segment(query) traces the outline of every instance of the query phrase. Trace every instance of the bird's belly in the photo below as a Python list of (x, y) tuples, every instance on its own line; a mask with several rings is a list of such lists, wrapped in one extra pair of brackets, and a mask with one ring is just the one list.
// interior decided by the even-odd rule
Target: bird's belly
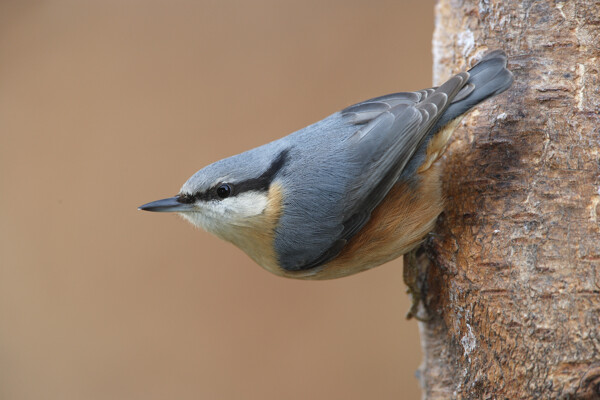
[(440, 179), (440, 166), (435, 164), (419, 175), (419, 181), (411, 183), (401, 182), (397, 183), (373, 212), (369, 221), (348, 243), (337, 257), (326, 264), (309, 270), (286, 274), (288, 277), (303, 279), (330, 279), (342, 277), (360, 272), (382, 264), (403, 255), (417, 246), (432, 229), (438, 216), (443, 210)]

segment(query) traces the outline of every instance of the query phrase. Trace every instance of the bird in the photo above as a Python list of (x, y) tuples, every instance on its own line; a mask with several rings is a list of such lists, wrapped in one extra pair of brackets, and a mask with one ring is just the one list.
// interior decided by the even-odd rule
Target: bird
[(444, 208), (440, 165), (436, 162), (442, 155), (453, 132), (465, 114), (478, 104), (507, 90), (513, 82), (513, 75), (507, 68), (507, 56), (503, 50), (488, 51), (469, 71), (457, 73), (440, 86), (412, 92), (400, 92), (370, 99), (345, 108), (309, 126), (269, 143), (216, 162), (201, 169), (185, 182), (176, 196), (144, 204), (139, 210), (177, 213), (193, 224), (235, 245), (266, 270), (282, 277), (311, 280), (340, 278), (373, 268), (407, 253), (419, 245), (433, 228), (436, 220)]

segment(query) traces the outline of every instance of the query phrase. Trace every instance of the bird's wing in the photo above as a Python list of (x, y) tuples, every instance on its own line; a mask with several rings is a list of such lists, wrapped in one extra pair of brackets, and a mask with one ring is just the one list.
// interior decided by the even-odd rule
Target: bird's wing
[[(295, 196), (293, 209), (311, 210), (311, 213), (302, 213), (295, 222), (292, 215), (284, 222), (289, 226), (302, 225), (303, 229), (288, 230), (293, 235), (279, 235), (278, 251), (281, 266), (289, 271), (304, 270), (323, 264), (332, 259), (340, 252), (349, 239), (357, 233), (369, 219), (372, 211), (381, 202), (398, 179), (403, 169), (429, 132), (454, 98), (461, 95), (461, 89), (468, 90), (465, 86), (470, 74), (464, 72), (456, 75), (438, 88), (409, 93), (398, 93), (369, 100), (344, 109), (341, 113), (344, 122), (357, 128), (352, 134), (345, 137), (339, 147), (332, 149), (337, 153), (328, 155), (343, 161), (344, 171), (334, 171), (335, 164), (321, 165), (321, 170), (314, 175), (322, 176), (325, 169), (329, 175), (324, 183), (310, 182), (314, 189), (308, 196)], [(317, 216), (314, 221), (305, 221), (309, 215)]]

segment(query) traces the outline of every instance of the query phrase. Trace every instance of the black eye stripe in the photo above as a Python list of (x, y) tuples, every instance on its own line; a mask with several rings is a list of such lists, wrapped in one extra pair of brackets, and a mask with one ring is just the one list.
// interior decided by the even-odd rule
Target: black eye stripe
[(270, 166), (261, 176), (243, 181), (236, 184), (236, 194), (248, 191), (268, 191), (271, 183), (277, 174), (285, 165), (288, 159), (289, 150), (287, 149), (280, 152), (277, 158), (272, 162)]
[[(178, 197), (178, 202), (188, 204), (200, 200), (206, 201), (215, 200), (221, 200), (227, 197), (235, 196), (248, 191), (268, 191), (271, 183), (279, 171), (283, 168), (287, 161), (289, 149), (282, 150), (275, 160), (271, 164), (267, 170), (258, 177), (235, 183), (221, 182), (206, 191), (193, 194), (183, 194)], [(229, 194), (223, 197), (219, 194), (219, 190), (225, 185), (229, 187)], [(221, 194), (225, 193), (221, 189)]]

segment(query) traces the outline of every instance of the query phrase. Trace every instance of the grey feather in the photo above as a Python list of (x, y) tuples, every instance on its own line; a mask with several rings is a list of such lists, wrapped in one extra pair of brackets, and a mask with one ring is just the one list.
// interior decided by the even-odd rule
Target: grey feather
[[(345, 244), (369, 219), (371, 213), (397, 181), (404, 168), (452, 99), (466, 83), (469, 75), (464, 72), (453, 77), (437, 89), (411, 93), (402, 93), (376, 98), (345, 109), (339, 114), (335, 114), (327, 119), (344, 127), (347, 136), (326, 137), (330, 141), (319, 147), (318, 155), (336, 160), (345, 167), (331, 172), (331, 176), (323, 176), (324, 164), (307, 163), (302, 166), (302, 174), (307, 174), (306, 178), (299, 181), (313, 186), (328, 196), (324, 197), (312, 190), (307, 193), (295, 183), (284, 184), (283, 188), (293, 188), (286, 192), (286, 198), (293, 198), (294, 202), (286, 205), (277, 234), (275, 243), (281, 266), (288, 270), (303, 270), (324, 263), (339, 253)], [(327, 133), (317, 124), (291, 135), (293, 141), (304, 140), (294, 136), (317, 136), (312, 132), (320, 131), (319, 139), (323, 139)], [(295, 211), (311, 209), (311, 215), (320, 214), (312, 226), (318, 227), (319, 233), (305, 230), (307, 214)], [(368, 119), (360, 115), (371, 115), (375, 110), (382, 110), (379, 115), (353, 132), (348, 127)], [(311, 177), (321, 177), (323, 182), (311, 182)], [(331, 146), (331, 140), (335, 141), (335, 146)], [(332, 184), (338, 187), (332, 191)]]
[(447, 123), (487, 98), (506, 90), (512, 82), (512, 75), (506, 68), (506, 55), (502, 52), (491, 52), (469, 71), (457, 74), (439, 87), (412, 92), (401, 92), (375, 98), (353, 105), (318, 122), (281, 139), (213, 164), (195, 174), (182, 188), (182, 194), (209, 187), (223, 177), (232, 182), (255, 178), (267, 170), (275, 155), (286, 149), (289, 160), (273, 179), (283, 189), (283, 211), (275, 232), (274, 245), (280, 266), (287, 270), (303, 270), (323, 264), (337, 256), (344, 246), (369, 220), (371, 213), (399, 180), (416, 180), (416, 171), (424, 159), (427, 145), (435, 133)]

